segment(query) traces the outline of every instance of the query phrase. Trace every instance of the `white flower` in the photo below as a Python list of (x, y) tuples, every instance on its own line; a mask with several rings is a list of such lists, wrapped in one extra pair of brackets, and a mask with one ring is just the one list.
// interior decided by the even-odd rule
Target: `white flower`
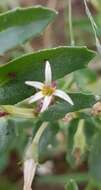
[(31, 158), (24, 161), (24, 186), (23, 190), (33, 190), (31, 188), (32, 182), (34, 178), (37, 166), (37, 163)]
[(56, 88), (52, 83), (52, 74), (51, 67), (49, 61), (46, 61), (45, 72), (45, 81), (44, 83), (35, 81), (27, 81), (24, 83), (30, 86), (34, 87), (38, 89), (39, 89), (41, 90), (34, 95), (29, 98), (29, 103), (33, 103), (43, 98), (44, 98), (42, 107), (40, 112), (44, 112), (48, 107), (51, 102), (53, 96), (56, 96), (68, 102), (72, 105), (74, 104), (72, 100), (69, 95), (67, 95), (64, 91), (57, 89)]

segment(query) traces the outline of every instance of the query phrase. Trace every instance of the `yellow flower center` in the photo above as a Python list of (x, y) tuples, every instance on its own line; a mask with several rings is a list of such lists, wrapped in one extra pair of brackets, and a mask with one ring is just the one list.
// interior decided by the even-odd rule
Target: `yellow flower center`
[(50, 86), (45, 86), (45, 84), (42, 90), (42, 94), (45, 96), (49, 96), (51, 95), (55, 92), (55, 88)]

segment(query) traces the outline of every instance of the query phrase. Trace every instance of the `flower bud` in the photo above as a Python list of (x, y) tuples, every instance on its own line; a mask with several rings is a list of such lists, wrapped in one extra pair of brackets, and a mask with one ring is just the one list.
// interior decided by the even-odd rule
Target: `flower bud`
[(40, 127), (35, 136), (31, 144), (29, 145), (28, 146), (25, 153), (24, 164), (24, 186), (23, 190), (32, 190), (31, 187), (34, 176), (35, 178), (35, 173), (37, 168), (38, 162), (38, 146), (40, 138), (43, 132), (46, 128), (48, 126), (48, 122), (43, 122), (43, 123)]
[(35, 114), (33, 109), (29, 108), (24, 108), (11, 105), (2, 105), (2, 110), (3, 108), (4, 112), (13, 116), (17, 116), (21, 118), (32, 119), (30, 118), (35, 118)]
[(37, 146), (34, 142), (34, 140), (31, 145), (29, 145), (27, 149), (25, 154), (24, 165), (24, 172), (23, 170), (24, 174), (24, 186), (23, 190), (31, 190), (31, 188), (32, 182), (35, 176), (36, 168), (37, 170), (38, 160), (38, 155)]
[(33, 179), (34, 178), (37, 166), (37, 164), (33, 159), (29, 159), (25, 161), (24, 162), (24, 186), (23, 190), (31, 190), (31, 187)]
[(96, 117), (97, 116), (101, 116), (101, 102), (97, 102), (97, 103), (93, 105), (91, 112), (92, 115)]

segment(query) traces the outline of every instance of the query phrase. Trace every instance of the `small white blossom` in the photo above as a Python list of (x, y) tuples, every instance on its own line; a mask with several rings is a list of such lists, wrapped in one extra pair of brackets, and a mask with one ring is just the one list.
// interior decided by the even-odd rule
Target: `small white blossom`
[(29, 103), (33, 103), (43, 98), (43, 104), (40, 112), (44, 112), (48, 107), (50, 104), (52, 100), (52, 97), (55, 96), (56, 96), (68, 102), (72, 105), (74, 105), (73, 101), (72, 100), (68, 94), (67, 94), (63, 91), (56, 88), (57, 87), (53, 85), (52, 80), (52, 74), (51, 67), (49, 61), (46, 61), (45, 72), (45, 81), (44, 83), (35, 81), (27, 81), (24, 83), (30, 86), (34, 87), (40, 90), (39, 92), (38, 92), (34, 95), (29, 98)]

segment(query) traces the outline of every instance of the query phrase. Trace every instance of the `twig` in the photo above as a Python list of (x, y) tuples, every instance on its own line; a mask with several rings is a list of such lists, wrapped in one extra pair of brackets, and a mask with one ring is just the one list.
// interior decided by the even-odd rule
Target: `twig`
[(97, 51), (101, 54), (101, 45), (97, 35), (97, 28), (98, 28), (95, 22), (91, 13), (87, 4), (87, 0), (84, 0), (85, 10), (88, 17), (91, 23), (92, 28), (94, 33), (96, 44)]

